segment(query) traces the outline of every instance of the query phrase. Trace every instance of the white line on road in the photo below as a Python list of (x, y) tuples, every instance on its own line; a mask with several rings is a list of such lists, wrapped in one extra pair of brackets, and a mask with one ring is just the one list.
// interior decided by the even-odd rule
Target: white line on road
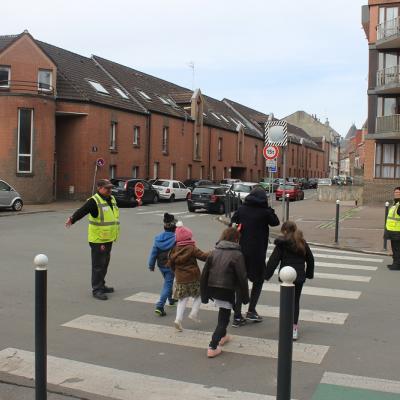
[[(316, 310), (300, 309), (300, 320), (310, 322), (343, 325), (348, 317), (348, 313), (344, 313), (321, 311)], [(155, 293), (140, 292), (124, 299), (127, 301), (131, 301), (151, 304), (155, 304), (159, 300), (159, 295)], [(275, 307), (267, 305), (259, 305), (257, 307), (257, 313), (264, 317), (268, 317), (279, 318), (279, 307)], [(219, 311), (212, 301), (208, 304), (202, 304), (201, 309), (209, 311)]]
[(321, 383), (362, 389), (373, 390), (375, 391), (400, 394), (400, 382), (383, 379), (342, 374), (339, 373), (325, 372), (322, 378)]
[[(184, 332), (178, 332), (175, 328), (167, 326), (118, 319), (92, 315), (84, 315), (64, 324), (62, 326), (78, 329), (149, 341), (203, 349), (205, 351), (208, 346), (212, 333), (203, 331), (185, 329)], [(278, 341), (269, 339), (240, 336), (234, 336), (232, 341), (224, 348), (224, 352), (271, 358), (277, 358), (278, 354)], [(293, 347), (293, 360), (308, 363), (320, 364), (329, 349), (329, 346), (295, 343)]]
[[(195, 400), (240, 400), (244, 399), (253, 400), (274, 400), (276, 396), (269, 396), (253, 393), (229, 390), (224, 388), (204, 386), (203, 385), (115, 369), (58, 357), (47, 356), (48, 370), (47, 382), (52, 385), (84, 392), (99, 396), (119, 400), (145, 399), (150, 400), (176, 400), (177, 398)], [(35, 374), (34, 370), (35, 366), (34, 353), (12, 348), (0, 351), (0, 372), (13, 376), (26, 378), (33, 381)]]
[(334, 263), (322, 262), (317, 261), (315, 265), (317, 267), (336, 268), (343, 269), (360, 270), (371, 271), (375, 271), (379, 268), (378, 267), (348, 264), (338, 264)]
[(158, 213), (164, 213), (167, 211), (163, 210), (152, 210), (154, 211), (138, 212), (135, 214), (140, 215), (153, 214)]
[[(349, 275), (343, 274), (339, 274), (323, 273), (315, 272), (314, 275), (315, 278), (334, 280), (348, 281), (355, 282), (361, 282), (366, 283), (370, 282), (371, 278), (371, 277), (367, 276)], [(275, 275), (278, 275), (278, 271), (275, 271)]]
[[(301, 294), (309, 295), (325, 297), (329, 297), (347, 299), (358, 299), (362, 293), (359, 291), (354, 291), (325, 288), (308, 286), (304, 286)], [(275, 283), (265, 283), (263, 287), (263, 291), (276, 292), (280, 292), (280, 285)]]

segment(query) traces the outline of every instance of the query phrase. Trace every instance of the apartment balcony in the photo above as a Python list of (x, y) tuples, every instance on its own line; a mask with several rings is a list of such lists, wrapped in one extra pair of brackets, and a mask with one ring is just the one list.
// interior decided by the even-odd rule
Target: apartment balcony
[(376, 122), (376, 134), (380, 134), (380, 138), (395, 138), (400, 139), (400, 114), (395, 114), (387, 116), (377, 117)]
[(381, 50), (382, 49), (389, 49), (400, 48), (400, 16), (391, 20), (382, 23), (377, 26), (377, 35), (376, 48)]
[(376, 87), (375, 90), (376, 94), (400, 94), (400, 66), (398, 65), (377, 71)]

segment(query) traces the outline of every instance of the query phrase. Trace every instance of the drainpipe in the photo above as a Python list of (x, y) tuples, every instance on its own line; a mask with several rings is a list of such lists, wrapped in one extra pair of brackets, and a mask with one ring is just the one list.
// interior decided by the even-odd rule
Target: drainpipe
[(208, 127), (209, 133), (209, 140), (208, 145), (209, 143), (208, 156), (208, 179), (210, 179), (211, 175), (211, 142), (211, 129), (212, 128)]

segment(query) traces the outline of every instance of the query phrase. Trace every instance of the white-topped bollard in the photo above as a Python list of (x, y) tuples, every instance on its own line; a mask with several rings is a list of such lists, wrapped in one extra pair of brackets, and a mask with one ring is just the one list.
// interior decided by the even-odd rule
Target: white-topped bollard
[[(390, 203), (387, 201), (385, 204), (385, 218), (384, 227), (384, 231), (385, 233), (387, 220), (389, 209)], [(386, 252), (387, 249), (387, 241), (386, 235), (384, 235), (384, 239), (383, 248)]]
[(277, 400), (291, 400), (291, 383), (292, 363), (293, 341), (294, 300), (295, 287), (294, 285), (297, 275), (296, 271), (293, 267), (285, 266), (280, 270), (279, 275), (281, 281), (280, 300), (279, 336), (278, 357), (277, 384)]
[(35, 273), (35, 400), (47, 400), (47, 273), (48, 257), (43, 254), (39, 254), (34, 257)]
[(336, 200), (336, 209), (335, 226), (335, 242), (334, 242), (336, 245), (339, 244), (339, 226), (340, 208), (340, 200)]
[(285, 221), (288, 221), (289, 219), (289, 211), (290, 199), (290, 195), (288, 193), (285, 195), (286, 205), (286, 210)]

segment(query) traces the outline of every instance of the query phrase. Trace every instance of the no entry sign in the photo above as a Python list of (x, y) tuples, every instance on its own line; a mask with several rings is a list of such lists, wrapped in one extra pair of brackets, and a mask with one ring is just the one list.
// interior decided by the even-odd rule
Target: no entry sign
[(144, 186), (142, 182), (137, 182), (135, 185), (134, 190), (136, 198), (141, 199), (143, 197), (144, 193)]
[(277, 146), (271, 145), (266, 145), (263, 150), (263, 154), (265, 159), (268, 160), (272, 160), (276, 159), (279, 155), (279, 149)]

